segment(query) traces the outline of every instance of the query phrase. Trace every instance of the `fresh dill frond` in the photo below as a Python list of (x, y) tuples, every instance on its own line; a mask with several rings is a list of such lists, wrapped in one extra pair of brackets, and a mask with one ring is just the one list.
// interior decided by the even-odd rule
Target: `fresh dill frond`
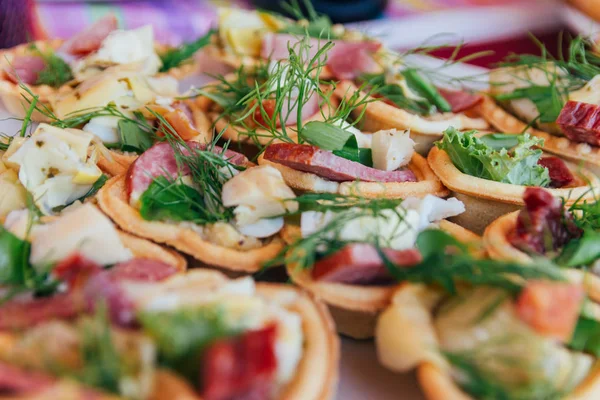
[(175, 48), (169, 49), (159, 55), (162, 62), (162, 65), (159, 72), (166, 72), (171, 69), (179, 66), (191, 58), (196, 52), (210, 43), (212, 36), (218, 31), (215, 29), (211, 29), (208, 33), (194, 41), (189, 43), (185, 43)]
[(73, 76), (71, 68), (63, 59), (56, 55), (52, 49), (49, 49), (45, 51), (42, 51), (33, 43), (28, 47), (33, 53), (41, 57), (45, 63), (45, 67), (38, 74), (36, 85), (46, 85), (57, 88), (72, 80)]
[(461, 283), (468, 283), (475, 286), (488, 286), (500, 288), (512, 293), (520, 292), (527, 280), (536, 279), (556, 280), (561, 281), (566, 279), (561, 269), (549, 261), (540, 259), (529, 265), (525, 265), (517, 263), (477, 258), (470, 253), (468, 247), (449, 234), (439, 229), (429, 229), (420, 233), (416, 242), (416, 247), (421, 253), (423, 258), (422, 262), (410, 268), (398, 267), (392, 263), (384, 253), (382, 249), (385, 245), (377, 244), (380, 256), (391, 275), (400, 282), (414, 282), (439, 285), (450, 293), (456, 293), (456, 284)]
[[(287, 24), (287, 26), (278, 32), (299, 35), (307, 35), (310, 37), (316, 38), (339, 39), (339, 36), (335, 34), (331, 20), (327, 15), (317, 13), (313, 5), (311, 0), (303, 0), (301, 5), (298, 0), (291, 0), (288, 2), (282, 2), (281, 5), (284, 11), (299, 21)], [(303, 11), (303, 5), (306, 10), (306, 15)]]
[[(286, 247), (272, 260), (266, 263), (265, 267), (284, 264), (295, 268), (302, 269), (312, 268), (317, 259), (332, 253), (353, 242), (341, 238), (342, 231), (349, 222), (362, 218), (384, 218), (389, 219), (389, 211), (398, 217), (398, 229), (403, 221), (406, 211), (401, 206), (402, 200), (394, 199), (367, 199), (355, 196), (347, 197), (329, 194), (305, 194), (293, 199), (299, 203), (299, 213), (309, 211), (317, 211), (329, 216), (328, 221), (320, 228), (304, 237), (300, 237)], [(395, 236), (405, 233), (401, 228), (392, 237), (380, 238), (373, 237), (366, 241), (375, 244), (378, 240), (386, 242), (393, 240)]]

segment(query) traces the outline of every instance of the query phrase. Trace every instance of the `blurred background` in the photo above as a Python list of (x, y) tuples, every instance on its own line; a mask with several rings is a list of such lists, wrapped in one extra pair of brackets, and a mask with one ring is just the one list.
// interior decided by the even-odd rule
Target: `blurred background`
[[(536, 47), (527, 34), (532, 33), (552, 49), (557, 48), (559, 32), (564, 31), (574, 34), (593, 34), (599, 30), (593, 14), (600, 14), (600, 0), (571, 0), (570, 4), (555, 0), (312, 0), (316, 10), (327, 14), (336, 22), (350, 23), (356, 27), (382, 39), (389, 47), (396, 49), (411, 48), (426, 43), (450, 44), (469, 43), (462, 50), (461, 55), (492, 48), (494, 54), (471, 61), (482, 66), (489, 66), (509, 53), (536, 52)], [(118, 0), (108, 1), (86, 0), (0, 0), (0, 48), (10, 47), (32, 39), (67, 38), (108, 13), (115, 13), (122, 28), (133, 28), (152, 23), (158, 41), (171, 45), (191, 40), (205, 33), (215, 22), (217, 7), (264, 8), (279, 10), (279, 0)], [(447, 56), (450, 52), (442, 50), (435, 55)]]

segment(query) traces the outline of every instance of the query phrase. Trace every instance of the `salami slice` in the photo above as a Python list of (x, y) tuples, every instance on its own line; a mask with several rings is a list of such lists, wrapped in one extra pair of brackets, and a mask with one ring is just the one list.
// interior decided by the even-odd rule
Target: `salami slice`
[[(126, 181), (127, 190), (131, 199), (136, 200), (141, 196), (155, 178), (160, 176), (164, 176), (170, 179), (175, 179), (181, 175), (185, 175), (190, 173), (188, 165), (178, 165), (175, 156), (175, 151), (170, 143), (162, 142), (156, 144), (139, 156), (131, 166), (127, 174)], [(238, 165), (242, 165), (247, 162), (247, 158), (241, 154), (227, 149), (224, 156), (232, 163)], [(206, 145), (191, 141), (185, 142), (190, 149), (204, 149)], [(214, 150), (215, 153), (221, 153), (223, 149), (215, 145)], [(183, 155), (188, 151), (182, 149)]]
[[(356, 243), (347, 245), (338, 251), (316, 262), (312, 270), (312, 277), (316, 280), (331, 282), (351, 284), (362, 284), (379, 283), (392, 280), (392, 278), (384, 264), (377, 250), (373, 245), (365, 243)], [(418, 264), (422, 259), (420, 252), (415, 249), (400, 250), (384, 249), (383, 252), (389, 260), (397, 266), (408, 267)]]
[(340, 182), (358, 180), (370, 182), (417, 182), (416, 177), (412, 171), (408, 170), (385, 171), (374, 169), (353, 161), (337, 156), (330, 152), (322, 150), (314, 146), (299, 144), (282, 143), (269, 145), (264, 154), (264, 159), (281, 164), (296, 170), (312, 173), (324, 178)]
[(46, 298), (39, 298), (25, 301), (21, 300), (13, 300), (3, 304), (0, 308), (0, 330), (15, 330), (24, 329), (54, 319), (72, 319), (85, 310), (85, 303), (75, 294), (69, 293), (67, 294), (61, 294)]
[(42, 57), (34, 55), (29, 55), (25, 56), (18, 56), (13, 59), (5, 72), (8, 79), (15, 83), (19, 83), (19, 80), (26, 84), (35, 84), (38, 79), (39, 73), (46, 67), (46, 63)]
[(0, 363), (0, 395), (12, 395), (17, 396), (29, 393), (32, 393), (49, 388), (56, 383), (57, 380), (40, 373), (26, 371), (1, 362)]
[(149, 282), (154, 282), (162, 280), (178, 272), (177, 268), (168, 264), (154, 260), (142, 258), (136, 258), (129, 261), (118, 264), (109, 271), (111, 275), (119, 280), (129, 280)]
[(202, 364), (203, 400), (241, 400), (264, 399), (271, 397), (277, 365), (277, 360), (275, 350), (276, 326), (272, 325), (260, 330), (246, 332), (236, 338), (219, 340), (208, 347), (203, 355)]
[(101, 45), (103, 40), (113, 31), (117, 29), (118, 25), (116, 17), (111, 14), (102, 18), (87, 28), (64, 42), (59, 51), (65, 53), (76, 56), (84, 56), (98, 50)]
[(480, 95), (473, 94), (463, 91), (447, 90), (449, 89), (439, 88), (438, 91), (446, 100), (451, 106), (453, 113), (458, 113), (472, 108), (478, 104), (483, 101), (483, 97)]
[(600, 107), (597, 105), (573, 101), (568, 101), (563, 108), (557, 119), (557, 124), (560, 125), (565, 136), (574, 141), (588, 143), (596, 146), (600, 146)]

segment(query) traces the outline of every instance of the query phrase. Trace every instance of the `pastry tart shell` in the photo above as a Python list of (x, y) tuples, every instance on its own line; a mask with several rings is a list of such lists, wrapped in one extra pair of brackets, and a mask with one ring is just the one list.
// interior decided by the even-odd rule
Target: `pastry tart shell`
[[(463, 173), (454, 165), (446, 152), (435, 147), (428, 154), (428, 161), (431, 168), (443, 183), (460, 200), (465, 204), (466, 212), (452, 219), (456, 223), (481, 235), (486, 226), (501, 215), (517, 210), (525, 204), (522, 199), (526, 186), (502, 183), (475, 177)], [(586, 169), (579, 169), (572, 164), (566, 163), (576, 178), (578, 186), (558, 189), (546, 189), (554, 196), (564, 198), (568, 206), (579, 199), (593, 201), (597, 190), (590, 190), (589, 184), (594, 187), (600, 187), (600, 181), (592, 172)]]
[(187, 261), (182, 255), (175, 251), (147, 240), (119, 230), (119, 237), (123, 245), (130, 250), (135, 258), (144, 258), (163, 262), (176, 268), (180, 272), (185, 272), (187, 268)]
[(138, 236), (146, 238), (158, 243), (166, 244), (192, 257), (199, 262), (199, 266), (211, 266), (227, 271), (233, 275), (247, 274), (256, 272), (261, 269), (264, 262), (274, 258), (283, 247), (283, 243), (278, 236), (259, 248), (244, 251), (223, 247), (203, 239), (200, 234), (189, 228), (185, 228), (174, 224), (156, 221), (147, 221), (142, 218), (137, 210), (129, 205), (125, 182), (125, 174), (110, 179), (98, 193), (97, 197), (100, 208), (124, 230)]
[[(366, 97), (370, 102), (365, 105), (354, 110), (353, 117), (358, 117), (364, 112), (363, 118), (358, 122), (361, 129), (368, 132), (391, 129), (404, 130), (410, 130), (410, 136), (415, 143), (415, 151), (422, 155), (426, 155), (433, 146), (433, 143), (441, 138), (444, 130), (452, 126), (460, 130), (469, 129), (486, 130), (489, 126), (486, 120), (469, 118), (463, 114), (455, 114), (453, 118), (447, 121), (442, 120), (431, 121), (402, 109), (378, 100), (363, 93), (361, 99)], [(351, 96), (359, 89), (350, 81), (340, 81), (335, 90), (337, 98), (350, 100)]]
[[(336, 333), (333, 321), (324, 304), (306, 291), (288, 285), (267, 283), (256, 283), (257, 294), (291, 311), (298, 313), (302, 318), (302, 325), (304, 336), (303, 356), (297, 369), (295, 377), (284, 387), (277, 400), (325, 400), (334, 398), (337, 388), (340, 351), (339, 338)], [(149, 400), (157, 400), (166, 398), (180, 400), (201, 400), (201, 398), (187, 382), (167, 371), (159, 371), (156, 378), (155, 391)], [(220, 273), (221, 278), (213, 277), (216, 282), (225, 279)], [(208, 273), (216, 271), (205, 271)]]
[(577, 165), (581, 164), (596, 174), (600, 174), (600, 147), (591, 145), (587, 143), (580, 143), (570, 140), (563, 136), (557, 136), (541, 130), (530, 127), (520, 120), (506, 111), (500, 106), (489, 96), (484, 96), (484, 100), (475, 109), (481, 116), (500, 132), (519, 134), (525, 132), (544, 140), (543, 150), (561, 157), (568, 160)]
[(357, 195), (370, 198), (394, 198), (423, 197), (428, 194), (443, 197), (449, 196), (449, 192), (429, 166), (425, 158), (415, 152), (408, 166), (417, 178), (418, 182), (367, 182), (359, 181), (337, 182), (320, 177), (315, 174), (296, 170), (278, 163), (268, 161), (261, 155), (258, 160), (259, 165), (269, 165), (279, 170), (287, 184), (295, 190), (306, 192), (331, 193), (338, 193), (344, 195)]
[[(378, 316), (390, 303), (393, 293), (397, 290), (397, 286), (356, 285), (341, 283), (314, 281), (309, 270), (301, 270), (292, 265), (286, 266), (288, 274), (294, 283), (312, 293), (328, 306), (335, 323), (338, 333), (357, 339), (368, 339), (373, 337)], [(480, 252), (481, 245), (479, 236), (459, 226), (448, 221), (442, 220), (439, 225), (441, 229), (452, 235), (460, 241), (469, 245), (474, 252)], [(299, 233), (299, 227), (286, 225), (282, 234), (287, 243), (291, 243)]]

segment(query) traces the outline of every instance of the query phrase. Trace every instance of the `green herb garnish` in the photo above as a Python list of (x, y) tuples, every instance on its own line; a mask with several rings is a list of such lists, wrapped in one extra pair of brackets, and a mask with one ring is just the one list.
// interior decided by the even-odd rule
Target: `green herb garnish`
[(102, 174), (94, 183), (90, 189), (84, 195), (77, 199), (67, 204), (53, 208), (52, 211), (57, 213), (61, 211), (67, 207), (78, 201), (83, 202), (84, 200), (93, 196), (100, 190), (109, 179), (107, 175)]
[(279, 31), (279, 33), (286, 33), (296, 35), (307, 35), (310, 37), (317, 38), (338, 39), (338, 37), (333, 31), (333, 25), (330, 19), (327, 15), (317, 13), (310, 0), (303, 0), (303, 4), (307, 11), (307, 16), (302, 11), (302, 7), (297, 0), (290, 0), (290, 3), (282, 3), (282, 8), (301, 22), (291, 22), (284, 28)]
[(522, 288), (525, 282), (532, 279), (566, 280), (560, 268), (548, 261), (539, 260), (531, 265), (524, 265), (512, 262), (505, 262), (487, 259), (479, 259), (470, 254), (466, 245), (444, 231), (433, 229), (422, 231), (417, 237), (416, 246), (421, 253), (423, 258), (421, 263), (410, 268), (399, 268), (389, 261), (381, 249), (379, 249), (380, 255), (392, 276), (401, 282), (416, 282), (428, 284), (438, 284), (450, 293), (456, 293), (456, 284), (460, 282), (467, 283), (477, 286), (489, 286), (501, 288), (512, 293), (518, 293)]
[(61, 58), (55, 54), (53, 50), (49, 49), (43, 52), (34, 44), (30, 44), (30, 48), (35, 54), (40, 56), (45, 61), (45, 68), (41, 71), (38, 74), (36, 85), (46, 85), (57, 88), (72, 80), (73, 76), (70, 66)]
[(299, 134), (300, 139), (312, 145), (324, 150), (332, 151), (336, 155), (352, 161), (360, 163), (367, 166), (372, 167), (372, 154), (370, 148), (359, 148), (355, 135), (340, 126), (320, 121), (312, 121), (305, 124)]
[(443, 140), (435, 144), (440, 149), (446, 151), (455, 166), (463, 173), (476, 177), (510, 184), (545, 187), (549, 186), (550, 180), (548, 169), (537, 164), (542, 155), (542, 149), (532, 149), (533, 146), (543, 146), (543, 140), (533, 137), (528, 134), (516, 135), (518, 143), (511, 151), (504, 148), (497, 150), (491, 147), (475, 136), (476, 131), (462, 132), (450, 127), (444, 133)]
[(213, 35), (217, 32), (215, 29), (211, 29), (207, 34), (190, 43), (185, 43), (176, 48), (170, 49), (159, 55), (162, 62), (162, 65), (159, 72), (166, 72), (171, 69), (179, 66), (194, 55), (197, 51), (209, 44)]
[(152, 337), (158, 348), (160, 363), (165, 366), (181, 374), (196, 383), (200, 367), (200, 358), (203, 350), (214, 341), (221, 338), (235, 335), (239, 332), (227, 324), (223, 310), (218, 307), (207, 306), (199, 308), (185, 308), (170, 312), (143, 312), (138, 315), (138, 319), (145, 333)]
[(425, 98), (416, 99), (407, 95), (402, 87), (395, 83), (387, 83), (386, 81), (385, 74), (370, 74), (364, 75), (359, 79), (368, 87), (373, 88), (373, 94), (381, 96), (390, 101), (400, 108), (416, 114), (425, 116), (430, 115), (436, 112), (436, 107)]
[(573, 335), (569, 344), (570, 348), (576, 351), (582, 351), (591, 354), (596, 357), (600, 357), (600, 321), (594, 318), (586, 316), (582, 314), (579, 318)]

